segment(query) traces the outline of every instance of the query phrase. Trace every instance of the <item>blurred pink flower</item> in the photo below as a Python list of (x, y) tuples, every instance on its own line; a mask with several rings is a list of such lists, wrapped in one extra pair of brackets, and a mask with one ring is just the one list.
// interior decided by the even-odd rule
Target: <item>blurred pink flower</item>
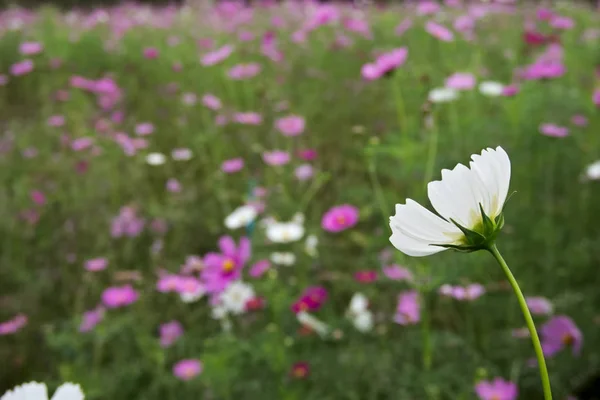
[(329, 232), (334, 232), (334, 233), (342, 231), (352, 227), (357, 224), (359, 217), (359, 212), (356, 207), (348, 204), (342, 204), (344, 205), (335, 206), (329, 209), (323, 216), (321, 221), (321, 225), (323, 229)]
[(120, 209), (119, 215), (112, 220), (111, 227), (111, 235), (113, 238), (117, 238), (125, 236), (131, 237), (135, 237), (139, 235), (143, 229), (145, 224), (144, 220), (138, 217), (135, 209), (131, 207), (125, 206)]
[(56, 127), (60, 127), (64, 125), (65, 123), (65, 117), (62, 115), (53, 115), (48, 118), (47, 123), (49, 126)]
[(551, 9), (542, 7), (537, 10), (536, 11), (536, 18), (541, 21), (547, 21), (551, 20), (554, 16), (554, 12)]
[(311, 161), (316, 159), (317, 157), (317, 151), (314, 149), (299, 149), (297, 153), (298, 157), (305, 161)]
[(523, 79), (529, 80), (533, 80), (550, 79), (557, 78), (563, 76), (566, 72), (566, 68), (561, 61), (538, 61), (528, 66), (527, 65), (522, 73)]
[(269, 165), (274, 166), (281, 166), (286, 164), (290, 162), (290, 157), (289, 153), (281, 150), (274, 150), (272, 151), (267, 151), (263, 152), (262, 157), (264, 162)]
[(572, 29), (575, 25), (573, 19), (564, 16), (554, 15), (551, 19), (549, 23), (553, 28), (561, 30), (567, 30)]
[(41, 206), (45, 204), (46, 202), (46, 197), (44, 193), (42, 191), (38, 190), (32, 190), (30, 193), (31, 200), (37, 205)]
[(154, 59), (158, 58), (159, 54), (159, 50), (153, 47), (148, 47), (143, 50), (143, 54), (144, 58), (149, 59)]
[(28, 59), (11, 65), (10, 68), (10, 73), (15, 76), (20, 76), (25, 75), (33, 71), (34, 67), (33, 61)]
[(217, 110), (221, 109), (222, 105), (222, 103), (220, 99), (212, 94), (208, 93), (202, 97), (202, 104), (206, 107), (212, 110)]
[(239, 112), (234, 114), (233, 118), (235, 122), (242, 124), (249, 125), (258, 125), (262, 123), (262, 117), (260, 114), (253, 112)]
[(257, 278), (263, 275), (270, 269), (271, 265), (270, 261), (265, 259), (264, 260), (260, 260), (256, 262), (251, 266), (249, 271), (249, 275), (254, 278)]
[(11, 319), (4, 322), (0, 323), (0, 336), (14, 334), (21, 330), (28, 322), (28, 317), (23, 314), (18, 314)]
[(518, 395), (518, 389), (516, 384), (512, 382), (503, 380), (502, 378), (496, 378), (492, 381), (480, 381), (475, 386), (475, 391), (480, 400), (516, 400)]
[(73, 140), (70, 145), (71, 145), (71, 149), (75, 151), (81, 151), (86, 149), (92, 146), (93, 144), (93, 139), (89, 137), (82, 137)]
[(169, 274), (164, 274), (159, 277), (157, 283), (156, 288), (158, 292), (162, 293), (166, 293), (173, 292), (177, 291), (179, 287), (181, 278), (179, 275)]
[(418, 291), (413, 290), (402, 293), (398, 296), (398, 302), (396, 312), (394, 318), (394, 322), (401, 325), (410, 325), (418, 323), (420, 320), (420, 305)]
[(446, 79), (445, 84), (446, 87), (458, 90), (470, 90), (474, 88), (476, 83), (476, 79), (472, 74), (468, 73), (455, 73)]
[(187, 92), (182, 94), (182, 100), (183, 104), (190, 106), (192, 106), (196, 104), (197, 100), (197, 96), (195, 93), (191, 92)]
[(108, 264), (108, 260), (105, 258), (93, 258), (95, 259), (90, 259), (85, 262), (84, 264), (84, 268), (88, 271), (94, 272), (101, 271), (107, 268)]
[(526, 302), (532, 314), (537, 315), (548, 315), (552, 314), (553, 310), (553, 306), (551, 302), (547, 298), (541, 297), (526, 297)]
[(598, 107), (600, 107), (600, 89), (596, 89), (593, 94), (592, 96), (592, 100), (594, 104)]
[(503, 92), (502, 95), (506, 97), (510, 97), (514, 96), (519, 93), (519, 88), (518, 86), (513, 84), (514, 85), (508, 85), (503, 88)]
[(540, 125), (539, 130), (543, 135), (554, 137), (564, 137), (568, 136), (570, 130), (566, 127), (561, 126), (549, 123), (545, 123)]
[(7, 84), (8, 82), (8, 76), (3, 74), (0, 74), (0, 86), (3, 86)]
[(101, 306), (99, 306), (94, 309), (84, 312), (79, 328), (80, 333), (84, 333), (89, 332), (93, 330), (97, 324), (101, 322), (105, 313), (105, 309)]
[(314, 168), (309, 164), (302, 164), (295, 168), (294, 173), (295, 176), (298, 180), (303, 181), (307, 180), (313, 177), (314, 173)]
[(174, 376), (182, 380), (187, 381), (192, 379), (201, 373), (203, 369), (203, 366), (200, 360), (194, 359), (185, 359), (176, 363), (173, 368), (173, 372)]
[(571, 119), (571, 123), (576, 126), (583, 127), (587, 126), (588, 124), (588, 119), (583, 115), (574, 115)]
[(395, 264), (393, 264), (382, 268), (384, 275), (388, 278), (394, 280), (405, 281), (412, 282), (414, 278), (412, 272), (405, 268)]
[(43, 50), (43, 46), (41, 43), (37, 42), (24, 42), (20, 44), (19, 48), (19, 52), (23, 55), (34, 55), (42, 52)]
[(373, 270), (364, 270), (362, 271), (358, 271), (354, 274), (354, 278), (357, 282), (362, 283), (371, 283), (377, 280), (378, 276), (377, 272)]
[(201, 59), (200, 63), (204, 66), (211, 66), (219, 63), (223, 61), (231, 55), (234, 51), (234, 47), (230, 45), (226, 45), (211, 52), (205, 54)]
[(327, 291), (324, 287), (316, 286), (306, 288), (298, 300), (293, 303), (291, 308), (293, 313), (297, 314), (301, 312), (312, 311), (318, 311), (329, 297)]
[(351, 32), (357, 33), (366, 38), (371, 38), (372, 34), (368, 21), (364, 19), (354, 18), (345, 18), (343, 21), (343, 25), (345, 29)]
[(135, 126), (135, 133), (138, 135), (143, 136), (152, 134), (154, 131), (154, 126), (152, 123), (148, 122), (142, 122), (144, 123), (140, 123)]
[(244, 160), (241, 158), (232, 158), (234, 159), (229, 159), (222, 162), (221, 166), (221, 170), (224, 172), (229, 174), (237, 172), (241, 170), (244, 166)]
[(285, 136), (297, 136), (303, 133), (305, 126), (305, 121), (303, 117), (296, 115), (287, 115), (289, 116), (282, 117), (276, 120), (275, 123), (276, 128)]
[(442, 41), (448, 42), (453, 41), (454, 37), (453, 33), (448, 29), (442, 25), (436, 22), (432, 21), (428, 21), (425, 26), (425, 29), (429, 34)]
[(440, 5), (435, 2), (431, 1), (421, 1), (417, 6), (417, 15), (429, 15), (437, 13), (440, 9)]
[(238, 33), (238, 39), (243, 42), (252, 41), (254, 38), (254, 34), (253, 32), (244, 30)]
[(161, 324), (159, 328), (160, 342), (161, 347), (167, 348), (173, 345), (177, 339), (183, 335), (183, 327), (178, 321), (174, 320), (167, 323)]
[(206, 291), (212, 294), (219, 293), (232, 281), (239, 279), (242, 269), (251, 256), (251, 249), (250, 240), (246, 237), (241, 237), (237, 246), (232, 236), (222, 236), (218, 243), (221, 253), (211, 252), (206, 254), (203, 260), (205, 267), (201, 272), (201, 276), (206, 285)]
[(405, 18), (404, 20), (400, 22), (400, 24), (396, 26), (395, 30), (395, 34), (398, 36), (404, 35), (403, 34), (412, 26), (412, 22), (410, 18)]
[(248, 63), (246, 64), (238, 64), (230, 68), (227, 73), (230, 78), (235, 80), (239, 80), (251, 78), (255, 76), (260, 72), (261, 68), (260, 64), (256, 63)]
[(125, 285), (123, 286), (116, 286), (110, 287), (104, 290), (102, 294), (102, 301), (104, 305), (108, 308), (117, 308), (126, 306), (131, 304), (138, 300), (138, 294), (136, 290), (130, 285)]
[(405, 47), (401, 47), (382, 54), (376, 58), (374, 62), (363, 65), (361, 72), (362, 78), (369, 80), (375, 80), (380, 78), (391, 72), (404, 64), (408, 56), (408, 49)]
[(169, 178), (166, 183), (166, 190), (172, 193), (177, 193), (181, 192), (182, 188), (181, 183), (175, 178)]
[(554, 317), (545, 323), (541, 328), (541, 339), (543, 351), (546, 357), (551, 357), (555, 355), (563, 349), (570, 346), (574, 355), (578, 355), (580, 353), (583, 342), (583, 335), (571, 318), (563, 315)]

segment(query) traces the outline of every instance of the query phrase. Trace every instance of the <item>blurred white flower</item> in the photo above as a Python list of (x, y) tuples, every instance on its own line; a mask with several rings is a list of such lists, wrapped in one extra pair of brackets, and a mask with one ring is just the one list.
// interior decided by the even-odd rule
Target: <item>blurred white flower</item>
[(301, 324), (310, 328), (321, 336), (326, 336), (329, 332), (329, 328), (326, 324), (310, 314), (306, 312), (301, 312), (296, 315), (298, 320)]
[(238, 228), (245, 227), (255, 220), (258, 214), (256, 210), (253, 206), (247, 205), (243, 205), (234, 210), (230, 215), (225, 218), (225, 226), (229, 229), (233, 230)]
[(308, 255), (312, 257), (316, 257), (318, 253), (318, 249), (317, 248), (318, 244), (318, 240), (317, 236), (313, 234), (314, 235), (311, 235), (307, 236), (305, 243), (305, 250)]
[(352, 298), (347, 312), (347, 315), (357, 330), (362, 332), (366, 332), (370, 331), (373, 327), (373, 317), (372, 313), (368, 308), (368, 299), (361, 293), (355, 293)]
[(273, 252), (270, 256), (270, 260), (274, 263), (278, 265), (290, 266), (296, 263), (296, 257), (294, 253), (288, 252)]
[(163, 165), (166, 161), (166, 156), (161, 153), (155, 152), (153, 153), (149, 153), (146, 157), (146, 162), (150, 165), (156, 166), (161, 165)]
[(304, 224), (305, 218), (304, 214), (299, 212), (295, 214), (294, 215), (291, 221), (298, 224)]
[(217, 304), (219, 305), (216, 305), (212, 308), (211, 313), (212, 318), (217, 320), (221, 320), (227, 317), (228, 311), (222, 304)]
[(502, 95), (504, 90), (504, 85), (501, 83), (493, 81), (485, 81), (479, 84), (479, 89), (480, 93), (486, 96), (493, 97), (497, 97)]
[(508, 193), (511, 171), (510, 158), (501, 147), (481, 151), (481, 155), (476, 154), (471, 156), (470, 169), (460, 163), (452, 170), (442, 170), (442, 180), (428, 183), (428, 196), (432, 205), (441, 217), (433, 213), (411, 199), (407, 199), (405, 204), (396, 204), (396, 214), (390, 218), (390, 226), (392, 230), (390, 241), (397, 249), (408, 255), (417, 257), (431, 255), (453, 247), (468, 251), (484, 248), (502, 226), (503, 222), (502, 212)]
[(368, 332), (372, 330), (374, 323), (373, 319), (373, 315), (368, 309), (356, 315), (352, 320), (354, 326), (358, 331), (363, 332)]
[(287, 243), (296, 241), (301, 239), (304, 234), (304, 229), (303, 224), (291, 221), (293, 222), (272, 222), (266, 226), (266, 235), (269, 240), (274, 243)]
[(229, 284), (229, 285), (223, 292), (220, 297), (221, 305), (230, 313), (237, 315), (243, 314), (246, 310), (247, 303), (255, 297), (255, 293), (252, 287), (248, 284), (238, 281), (236, 281)]
[(585, 178), (591, 180), (600, 180), (600, 160), (599, 160), (587, 166), (585, 172)]
[(358, 314), (367, 310), (368, 310), (368, 300), (364, 294), (360, 293), (355, 293), (351, 299), (348, 311), (351, 314)]
[(192, 303), (198, 301), (206, 293), (205, 289), (201, 286), (198, 286), (196, 290), (193, 292), (181, 292), (180, 295), (180, 299), (185, 303)]
[(436, 103), (442, 103), (449, 102), (453, 101), (458, 98), (459, 94), (457, 90), (450, 88), (443, 87), (441, 88), (434, 88), (429, 92), (428, 97), (429, 101)]
[[(18, 386), (6, 392), (0, 399), (1, 400), (48, 400), (47, 386), (43, 383), (34, 382), (30, 382)], [(79, 385), (71, 383), (65, 383), (58, 387), (58, 388), (50, 400), (84, 400), (84, 393)]]

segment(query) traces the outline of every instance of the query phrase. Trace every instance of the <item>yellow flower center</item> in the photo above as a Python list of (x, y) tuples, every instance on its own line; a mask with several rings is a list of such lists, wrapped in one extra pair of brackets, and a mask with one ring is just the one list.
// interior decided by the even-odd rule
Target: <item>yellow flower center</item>
[(232, 259), (227, 259), (223, 262), (223, 266), (222, 267), (224, 272), (230, 272), (234, 269), (235, 265), (235, 264)]
[(342, 215), (338, 215), (340, 216), (336, 216), (335, 219), (338, 224), (343, 225), (346, 223), (346, 218)]

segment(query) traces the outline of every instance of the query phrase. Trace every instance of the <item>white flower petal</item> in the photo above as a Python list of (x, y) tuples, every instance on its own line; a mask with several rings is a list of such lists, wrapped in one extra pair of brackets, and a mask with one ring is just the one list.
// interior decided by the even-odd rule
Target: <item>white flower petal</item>
[(353, 314), (358, 314), (368, 309), (368, 300), (364, 294), (360, 293), (355, 293), (352, 298), (350, 302), (349, 308), (349, 312)]
[(487, 215), (493, 218), (499, 215), (501, 211), (507, 196), (510, 182), (511, 170), (510, 160), (506, 152), (499, 146), (495, 150), (491, 148), (482, 151), (481, 155), (473, 155), (472, 160), (471, 167), (483, 182), (488, 193), (489, 199), (489, 205), (483, 208)]
[(7, 391), (0, 399), (1, 400), (26, 400), (30, 399), (41, 400), (47, 400), (48, 398), (46, 385), (43, 383), (34, 382), (30, 382), (17, 386), (12, 390)]
[(65, 383), (59, 387), (54, 394), (50, 400), (83, 400), (85, 396), (80, 386), (76, 384), (70, 383)]

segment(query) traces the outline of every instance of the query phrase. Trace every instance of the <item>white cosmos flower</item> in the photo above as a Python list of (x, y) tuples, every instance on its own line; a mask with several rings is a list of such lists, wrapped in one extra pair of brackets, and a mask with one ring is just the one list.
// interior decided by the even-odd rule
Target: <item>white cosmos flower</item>
[(299, 312), (296, 316), (298, 321), (302, 324), (310, 328), (319, 334), (319, 335), (324, 336), (329, 333), (329, 326), (312, 315), (308, 313), (303, 311), (304, 312)]
[(220, 297), (221, 304), (230, 313), (237, 315), (243, 314), (246, 310), (246, 304), (255, 297), (254, 289), (248, 284), (238, 281), (236, 281), (229, 284), (229, 285), (223, 292)]
[(149, 153), (146, 157), (146, 162), (150, 165), (156, 166), (161, 165), (163, 165), (166, 161), (166, 156), (161, 153), (155, 152), (153, 153)]
[[(495, 234), (502, 224), (501, 214), (508, 193), (511, 171), (509, 156), (500, 146), (494, 150), (490, 148), (471, 156), (470, 169), (460, 163), (452, 170), (442, 170), (442, 180), (430, 182), (428, 186), (428, 196), (431, 203), (440, 216), (433, 213), (411, 199), (407, 199), (405, 204), (396, 204), (396, 214), (390, 218), (391, 235), (390, 241), (400, 251), (410, 256), (425, 256), (437, 253), (454, 246), (467, 249), (478, 249), (490, 239), (483, 235)], [(470, 239), (457, 225), (474, 232), (481, 241), (473, 244)], [(491, 222), (491, 232), (482, 232), (482, 227), (486, 222), (481, 214), (482, 209)]]
[(368, 300), (364, 294), (360, 293), (355, 293), (351, 299), (348, 311), (351, 314), (358, 314), (367, 310), (368, 308)]
[(318, 248), (317, 250), (318, 243), (318, 239), (316, 235), (313, 234), (306, 237), (305, 246), (304, 248), (307, 254), (312, 257), (316, 257), (318, 253)]
[(275, 264), (279, 265), (288, 266), (295, 264), (296, 258), (295, 254), (290, 252), (273, 252), (270, 256), (270, 260)]
[(599, 160), (587, 166), (585, 172), (585, 178), (589, 179), (590, 180), (600, 180), (600, 160)]
[(266, 235), (269, 240), (274, 243), (286, 243), (293, 242), (299, 240), (303, 237), (304, 233), (304, 228), (302, 224), (294, 221), (290, 222), (272, 222), (266, 226)]
[[(0, 399), (1, 400), (48, 400), (47, 386), (43, 383), (34, 382), (30, 382), (18, 386), (13, 389), (6, 392)], [(50, 400), (83, 400), (85, 396), (79, 385), (71, 383), (63, 383), (56, 391)]]
[(479, 89), (480, 93), (486, 96), (492, 97), (496, 97), (501, 96), (504, 90), (504, 85), (501, 83), (493, 81), (485, 81), (479, 84)]
[(356, 329), (361, 332), (368, 332), (372, 330), (374, 324), (372, 311), (366, 310), (356, 315), (352, 318), (352, 322)]
[(368, 300), (364, 294), (360, 293), (355, 293), (352, 298), (348, 310), (347, 315), (357, 330), (363, 332), (367, 332), (371, 330), (373, 326), (373, 316), (372, 312), (368, 308)]
[(247, 226), (256, 219), (257, 215), (257, 210), (253, 207), (249, 205), (244, 205), (234, 210), (230, 215), (226, 217), (224, 222), (226, 227), (232, 230)]
[(212, 308), (211, 313), (212, 318), (218, 320), (222, 320), (226, 318), (228, 314), (228, 310), (221, 304), (217, 304), (219, 305), (216, 305)]
[(451, 88), (441, 87), (443, 88), (435, 88), (430, 91), (428, 97), (429, 101), (436, 103), (441, 103), (450, 102), (457, 99), (460, 93), (456, 90)]

